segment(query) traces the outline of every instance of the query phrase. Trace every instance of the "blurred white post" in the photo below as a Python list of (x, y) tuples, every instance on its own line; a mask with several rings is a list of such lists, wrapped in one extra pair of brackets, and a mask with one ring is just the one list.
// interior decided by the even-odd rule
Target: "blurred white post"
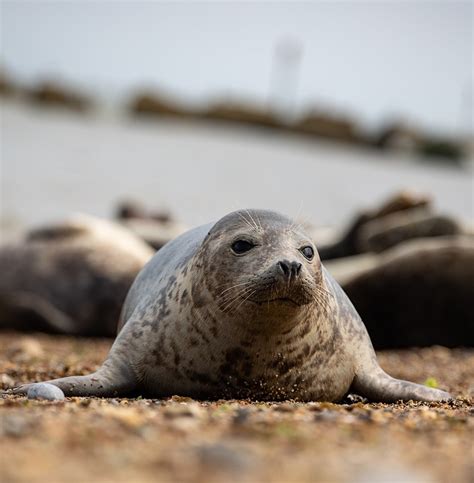
[(270, 105), (275, 114), (284, 121), (291, 121), (295, 116), (295, 106), (298, 83), (298, 79), (303, 49), (300, 42), (296, 39), (292, 38), (286, 38), (278, 41), (276, 45), (274, 53), (271, 77), (270, 98)]
[(461, 134), (465, 143), (470, 158), (474, 160), (474, 130), (473, 107), (474, 101), (473, 97), (474, 83), (474, 77), (468, 81), (463, 90), (461, 104)]

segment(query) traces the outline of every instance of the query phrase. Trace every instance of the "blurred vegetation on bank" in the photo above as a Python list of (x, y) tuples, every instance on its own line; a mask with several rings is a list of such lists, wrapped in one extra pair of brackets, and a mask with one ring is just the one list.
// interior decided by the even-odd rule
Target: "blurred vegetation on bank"
[[(303, 135), (319, 139), (325, 139), (350, 145), (370, 147), (382, 150), (395, 150), (413, 153), (429, 160), (457, 164), (472, 156), (473, 143), (472, 139), (432, 134), (400, 120), (381, 125), (373, 133), (368, 133), (363, 130), (359, 121), (353, 116), (320, 109), (316, 106), (309, 106), (297, 119), (279, 114), (265, 106), (236, 99), (209, 103), (203, 108), (198, 109), (157, 90), (140, 89), (117, 107), (132, 117), (161, 118), (172, 118), (178, 120), (223, 123), (253, 127)], [(0, 68), (0, 96), (17, 99), (42, 107), (58, 107), (84, 114), (91, 113), (100, 107), (101, 102), (92, 95), (63, 82), (52, 80), (40, 81), (32, 85), (24, 85), (11, 78), (4, 70)]]

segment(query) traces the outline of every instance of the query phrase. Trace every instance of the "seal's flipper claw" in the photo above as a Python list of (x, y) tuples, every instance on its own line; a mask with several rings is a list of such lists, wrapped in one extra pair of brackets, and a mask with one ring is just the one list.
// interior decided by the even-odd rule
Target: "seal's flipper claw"
[(372, 369), (371, 373), (356, 374), (352, 387), (355, 392), (372, 400), (389, 403), (401, 400), (406, 401), (410, 400), (431, 402), (436, 401), (448, 401), (454, 399), (449, 393), (441, 390), (431, 388), (418, 384), (393, 378), (387, 374), (379, 367), (376, 370)]

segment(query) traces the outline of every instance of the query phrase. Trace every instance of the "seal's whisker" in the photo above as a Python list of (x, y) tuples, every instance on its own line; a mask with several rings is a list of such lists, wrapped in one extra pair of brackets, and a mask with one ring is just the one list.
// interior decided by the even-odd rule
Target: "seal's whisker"
[(249, 285), (245, 285), (238, 290), (237, 293), (231, 292), (226, 293), (219, 297), (217, 297), (217, 301), (220, 303), (225, 303), (229, 301), (235, 297), (237, 297), (244, 291), (252, 285), (253, 284), (247, 284)]
[(261, 221), (256, 213), (255, 214), (255, 218), (258, 224), (259, 230), (262, 230), (263, 232), (263, 227)]
[(238, 302), (238, 300), (243, 298), (247, 296), (250, 292), (256, 293), (258, 291), (255, 289), (252, 288), (254, 287), (248, 287), (240, 292), (238, 297), (235, 298), (229, 305), (231, 306), (237, 302)]
[(259, 225), (258, 225), (248, 209), (245, 210), (252, 222), (255, 227), (255, 228), (257, 232), (260, 231)]
[(332, 297), (334, 298), (334, 295), (325, 289), (321, 288), (323, 287), (315, 286), (314, 289), (319, 292)]
[(230, 307), (237, 301), (239, 300), (253, 289), (253, 287), (245, 287), (245, 288), (241, 290), (238, 294), (229, 301), (224, 302), (219, 308), (223, 311), (225, 312)]
[(331, 307), (330, 306), (327, 299), (319, 294), (317, 293), (313, 293), (314, 299), (318, 304), (320, 306), (324, 309), (322, 310), (327, 310)]
[(239, 215), (243, 220), (248, 227), (252, 230), (255, 230), (255, 226), (245, 217), (241, 214), (239, 212)]
[(218, 298), (222, 296), (224, 293), (228, 292), (228, 291), (240, 286), (247, 285), (252, 283), (252, 281), (247, 281), (245, 282), (239, 283), (227, 288), (221, 292), (221, 294), (217, 296)]
[(238, 216), (242, 219), (247, 226), (253, 230), (255, 229), (255, 228), (251, 222), (246, 218), (245, 217), (242, 213), (238, 212), (237, 211)]
[(236, 310), (246, 301), (253, 295), (257, 292), (257, 290), (253, 290), (235, 307), (235, 311)]
[(249, 279), (243, 282), (240, 282), (236, 284), (226, 283), (221, 284), (214, 288), (217, 290), (223, 288), (227, 289), (228, 288), (232, 288), (236, 286), (242, 285), (247, 283), (251, 283), (254, 281), (251, 279)]

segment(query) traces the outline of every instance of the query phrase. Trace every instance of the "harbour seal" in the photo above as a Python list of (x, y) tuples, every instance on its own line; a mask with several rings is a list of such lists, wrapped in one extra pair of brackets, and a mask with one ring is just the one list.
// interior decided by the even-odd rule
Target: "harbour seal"
[(460, 235), (469, 235), (470, 229), (466, 224), (448, 215), (435, 213), (429, 197), (403, 191), (390, 198), (378, 208), (358, 213), (344, 230), (338, 234), (337, 231), (330, 237), (320, 237), (321, 230), (314, 230), (314, 238), (318, 243), (318, 249), (320, 257), (323, 261), (343, 258), (369, 252), (381, 252), (411, 239)]
[[(442, 345), (448, 347), (474, 347), (474, 242), (473, 238), (457, 236), (415, 240), (404, 243), (375, 257), (367, 264), (347, 262), (346, 274), (342, 267), (336, 267), (333, 273), (363, 319), (375, 348), (382, 349)], [(331, 270), (330, 264), (326, 267)]]
[(154, 253), (153, 249), (126, 229), (115, 223), (85, 215), (77, 215), (63, 222), (31, 230), (19, 241), (0, 247), (0, 329), (10, 329), (26, 331), (37, 331), (86, 336), (115, 336), (122, 305), (128, 291), (137, 274)]
[[(377, 401), (417, 400), (432, 401), (450, 399), (449, 393), (389, 377), (379, 366), (366, 329), (346, 295), (322, 265), (312, 240), (298, 225), (280, 214), (261, 210), (232, 212), (215, 223), (190, 230), (162, 248), (139, 274), (126, 298), (116, 339), (103, 365), (92, 375), (66, 377), (46, 382), (60, 388), (66, 396), (123, 396), (138, 393), (153, 397), (163, 397), (175, 394), (201, 398), (249, 398), (259, 400), (339, 401), (350, 391)], [(14, 394), (26, 394), (32, 384), (14, 389)]]
[(408, 191), (401, 191), (394, 194), (378, 206), (357, 213), (339, 235), (334, 237), (331, 242), (325, 242), (320, 244), (318, 249), (321, 260), (329, 260), (351, 256), (365, 252), (369, 247), (366, 246), (365, 240), (366, 236), (364, 232), (368, 225), (379, 220), (383, 220), (388, 216), (395, 214), (402, 216), (410, 213), (414, 210), (419, 213), (424, 213), (427, 215), (431, 214), (432, 203), (429, 197)]
[(168, 242), (185, 232), (188, 228), (183, 224), (179, 222), (167, 211), (151, 211), (146, 209), (137, 202), (129, 201), (124, 201), (118, 204), (116, 211), (116, 220), (156, 250), (160, 249)]

